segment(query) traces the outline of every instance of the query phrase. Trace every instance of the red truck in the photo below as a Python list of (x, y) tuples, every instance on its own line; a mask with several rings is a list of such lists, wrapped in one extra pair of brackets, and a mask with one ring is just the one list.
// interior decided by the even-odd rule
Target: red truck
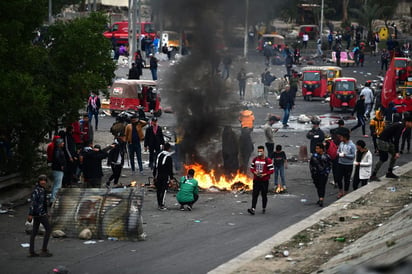
[[(117, 42), (117, 44), (127, 44), (129, 35), (128, 34), (128, 21), (119, 21), (121, 22), (116, 22), (111, 26), (109, 30), (103, 33), (103, 34), (106, 38), (110, 39), (114, 36)], [(156, 36), (155, 27), (154, 29), (154, 24), (149, 22), (142, 22), (141, 24), (140, 22), (141, 30), (141, 34), (147, 36), (149, 36), (152, 40)], [(136, 32), (139, 33), (139, 29), (137, 28)], [(139, 24), (136, 25), (139, 26)]]

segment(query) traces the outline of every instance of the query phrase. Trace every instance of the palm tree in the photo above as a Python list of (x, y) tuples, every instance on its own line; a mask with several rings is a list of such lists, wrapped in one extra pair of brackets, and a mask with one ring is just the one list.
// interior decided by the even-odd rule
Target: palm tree
[(361, 9), (349, 9), (350, 13), (353, 14), (354, 17), (358, 19), (359, 24), (367, 27), (368, 33), (368, 39), (372, 37), (373, 29), (372, 31), (372, 26), (373, 20), (382, 18), (386, 10), (390, 9), (392, 7), (385, 6), (381, 6), (377, 3), (365, 2)]

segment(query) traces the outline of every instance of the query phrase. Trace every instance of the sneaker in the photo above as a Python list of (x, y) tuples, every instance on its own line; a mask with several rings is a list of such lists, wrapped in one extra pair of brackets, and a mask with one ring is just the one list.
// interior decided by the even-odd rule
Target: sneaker
[(386, 178), (390, 178), (397, 179), (400, 177), (391, 172), (389, 172), (386, 174)]
[(362, 136), (366, 138), (368, 137), (369, 137), (369, 136), (365, 134), (365, 135)]
[(372, 175), (369, 180), (372, 182), (373, 181), (380, 181), (380, 180), (376, 175)]
[(250, 207), (247, 211), (252, 215), (255, 215), (255, 209), (251, 208)]
[(265, 214), (266, 213), (266, 209), (264, 207), (262, 210), (262, 214)]
[(140, 175), (143, 176), (145, 175), (143, 171), (140, 171)]
[(158, 210), (163, 211), (167, 210), (168, 209), (164, 206), (160, 206), (159, 205)]
[(54, 255), (47, 250), (46, 251), (42, 251), (39, 255), (41, 256), (39, 257), (50, 257)]
[(185, 211), (185, 209), (183, 205), (181, 205), (180, 208), (181, 211)]
[(28, 257), (39, 257), (40, 255), (38, 253), (34, 252), (30, 252), (28, 255)]
[(188, 211), (192, 211), (192, 207), (189, 205), (188, 204), (187, 209)]

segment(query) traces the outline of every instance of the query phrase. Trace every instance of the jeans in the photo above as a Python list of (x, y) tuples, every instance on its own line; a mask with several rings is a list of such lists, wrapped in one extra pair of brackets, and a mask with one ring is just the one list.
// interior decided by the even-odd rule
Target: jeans
[(89, 122), (90, 126), (92, 123), (93, 115), (95, 118), (95, 128), (97, 131), (98, 127), (98, 113), (99, 115), (98, 111), (89, 110), (88, 113)]
[(157, 77), (157, 68), (153, 69), (154, 68), (150, 69), (152, 75), (152, 79), (155, 80), (159, 79)]
[(141, 152), (141, 145), (139, 141), (138, 143), (136, 143), (128, 144), (129, 153), (131, 168), (132, 171), (135, 171), (135, 159), (134, 154), (136, 154), (136, 156), (140, 172), (143, 171), (142, 159)]
[(285, 168), (282, 164), (282, 166), (276, 166), (275, 169), (274, 178), (275, 188), (277, 184), (278, 186), (278, 177), (280, 174), (281, 181), (283, 186), (287, 186), (285, 184)]
[(290, 107), (288, 106), (287, 105), (284, 109), (284, 113), (282, 121), (283, 125), (287, 125), (290, 113)]
[(54, 202), (56, 197), (56, 195), (58, 191), (62, 186), (63, 176), (64, 176), (64, 172), (62, 171), (53, 170), (52, 172), (53, 174), (53, 184), (51, 197), (51, 201)]
[(364, 135), (366, 134), (365, 127), (365, 117), (362, 115), (357, 115), (357, 125), (352, 128), (351, 130), (352, 132), (359, 127), (362, 127), (362, 134)]

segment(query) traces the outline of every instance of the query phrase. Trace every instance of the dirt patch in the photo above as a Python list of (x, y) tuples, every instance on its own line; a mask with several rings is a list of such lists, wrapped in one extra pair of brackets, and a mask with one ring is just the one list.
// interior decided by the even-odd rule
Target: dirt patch
[(412, 172), (409, 172), (398, 181), (384, 185), (354, 202), (350, 204), (345, 208), (301, 232), (295, 235), (291, 240), (280, 246), (276, 246), (265, 256), (256, 259), (235, 271), (234, 273), (310, 273), (316, 271), (319, 267), (341, 251), (345, 246), (349, 245), (370, 231), (375, 229), (380, 226), (412, 200), (412, 193), (410, 183), (412, 176)]

